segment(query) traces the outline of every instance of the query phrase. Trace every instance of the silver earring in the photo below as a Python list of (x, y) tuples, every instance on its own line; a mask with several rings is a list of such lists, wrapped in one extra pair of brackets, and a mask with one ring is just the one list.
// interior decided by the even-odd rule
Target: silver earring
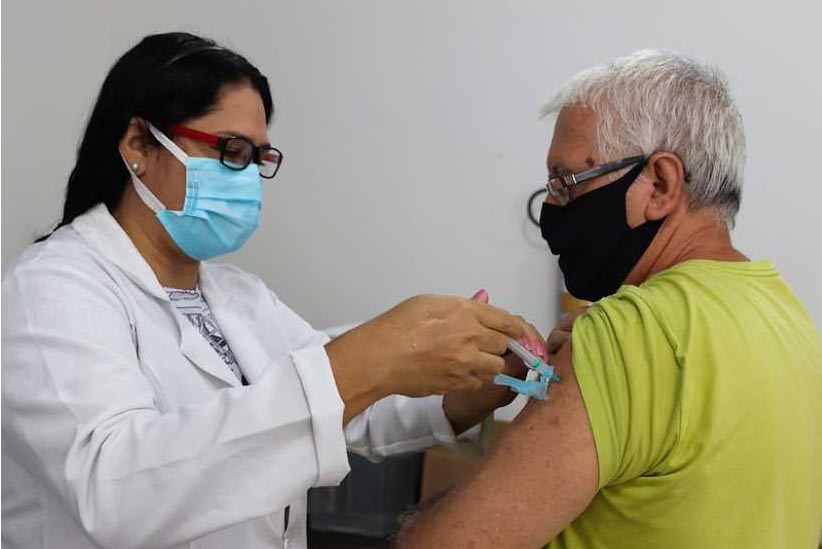
[(137, 171), (139, 168), (139, 164), (137, 162), (133, 162), (131, 166), (134, 171)]

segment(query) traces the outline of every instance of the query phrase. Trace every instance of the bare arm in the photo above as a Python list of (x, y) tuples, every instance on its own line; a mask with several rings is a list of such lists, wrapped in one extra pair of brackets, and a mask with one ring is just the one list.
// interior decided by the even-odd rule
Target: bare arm
[(553, 361), (562, 382), (551, 386), (549, 403), (531, 401), (516, 419), (485, 463), (479, 473), (422, 512), (403, 529), (398, 538), (398, 547), (507, 547), (538, 547), (551, 540), (586, 508), (596, 494), (598, 481), (597, 458), (593, 437), (572, 365), (570, 345), (565, 345)]

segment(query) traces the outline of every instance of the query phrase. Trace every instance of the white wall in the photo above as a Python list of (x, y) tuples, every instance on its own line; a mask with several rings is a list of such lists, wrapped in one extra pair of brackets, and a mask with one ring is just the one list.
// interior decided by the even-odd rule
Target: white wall
[(822, 166), (820, 159), (822, 76), (818, 70), (821, 47), (815, 3), (781, 2), (771, 7), (744, 0), (676, 2), (527, 2), (241, 1), (117, 2), (98, 0), (48, 2), (3, 1), (2, 34), (3, 119), (2, 258), (4, 266), (58, 217), (64, 185), (83, 124), (107, 69), (122, 52), (146, 33), (180, 29), (204, 33), (244, 53), (270, 77), (278, 111), (270, 134), (285, 153), (284, 169), (268, 187), (261, 231), (231, 260), (260, 275), (292, 306), (318, 327), (368, 318), (412, 293), (438, 292), (468, 295), (485, 286), (495, 302), (530, 319), (543, 331), (553, 323), (556, 264), (524, 217), (525, 197), (545, 180), (544, 156), (551, 126), (537, 120), (537, 109), (561, 81), (582, 68), (643, 47), (676, 49), (719, 64), (729, 74), (745, 119), (749, 140), (748, 177), (735, 240), (749, 256), (773, 259), (822, 325)]

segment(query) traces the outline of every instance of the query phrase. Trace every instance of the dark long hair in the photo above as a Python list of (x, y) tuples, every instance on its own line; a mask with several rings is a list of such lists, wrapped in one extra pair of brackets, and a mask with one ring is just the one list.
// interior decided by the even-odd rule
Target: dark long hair
[(266, 123), (270, 122), (273, 106), (269, 85), (265, 76), (243, 56), (217, 45), (214, 41), (187, 33), (176, 32), (147, 36), (123, 55), (109, 71), (87, 123), (77, 154), (77, 160), (68, 180), (62, 218), (57, 227), (65, 225), (102, 202), (111, 210), (117, 207), (130, 177), (119, 154), (119, 143), (133, 116), (149, 121), (162, 131), (173, 125), (208, 114), (216, 106), (221, 89), (228, 84), (247, 83), (259, 92), (265, 111)]

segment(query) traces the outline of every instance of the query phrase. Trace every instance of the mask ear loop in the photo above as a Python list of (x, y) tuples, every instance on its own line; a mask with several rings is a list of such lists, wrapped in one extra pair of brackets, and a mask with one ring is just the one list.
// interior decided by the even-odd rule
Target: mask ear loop
[[(129, 173), (135, 190), (146, 206), (150, 208), (155, 214), (167, 210), (173, 213), (181, 214), (184, 212), (168, 210), (164, 205), (139, 178), (123, 154), (119, 153)], [(162, 145), (185, 166), (189, 156), (175, 143), (166, 136), (151, 123), (147, 122), (148, 129), (152, 134)]]
[(156, 214), (168, 209), (165, 206), (150, 190), (140, 179), (127, 160), (122, 153), (118, 151), (130, 175), (135, 190), (146, 206), (148, 207)]
[(185, 166), (189, 157), (180, 147), (149, 122), (147, 122), (148, 128), (154, 137), (173, 155)]
[[(120, 151), (120, 155), (124, 162), (130, 174), (135, 190), (146, 205), (148, 207), (157, 214), (164, 210), (179, 215), (183, 215), (183, 211), (177, 210), (169, 210), (164, 205), (139, 178)], [(175, 143), (165, 135), (151, 123), (147, 122), (148, 129), (152, 134), (160, 143), (166, 149), (185, 166), (189, 156)]]

